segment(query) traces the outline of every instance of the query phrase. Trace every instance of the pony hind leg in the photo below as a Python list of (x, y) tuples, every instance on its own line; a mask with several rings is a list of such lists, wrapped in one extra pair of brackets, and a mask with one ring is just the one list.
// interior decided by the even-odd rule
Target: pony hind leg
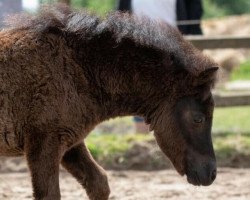
[(68, 151), (65, 154), (62, 159), (62, 164), (77, 180), (81, 185), (85, 188), (88, 195), (91, 200), (108, 200), (109, 194), (110, 194), (110, 190), (106, 173), (102, 167), (98, 165), (92, 157), (90, 153), (84, 143), (82, 143), (72, 148)]

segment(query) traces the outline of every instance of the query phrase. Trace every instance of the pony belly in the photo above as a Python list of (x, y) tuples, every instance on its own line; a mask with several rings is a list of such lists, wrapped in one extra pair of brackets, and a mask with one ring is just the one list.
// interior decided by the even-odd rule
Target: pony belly
[(0, 156), (18, 156), (23, 154), (23, 149), (20, 144), (19, 139), (17, 136), (14, 132), (12, 125), (9, 124), (5, 125), (7, 124), (3, 125), (1, 122), (0, 131)]
[(8, 157), (14, 157), (23, 156), (24, 154), (23, 150), (16, 148), (17, 149), (12, 148), (14, 149), (1, 149), (1, 146), (0, 148), (0, 158), (1, 156)]
[(23, 149), (17, 144), (16, 139), (13, 132), (13, 134), (8, 134), (5, 132), (1, 132), (0, 135), (0, 156), (18, 156), (23, 155)]

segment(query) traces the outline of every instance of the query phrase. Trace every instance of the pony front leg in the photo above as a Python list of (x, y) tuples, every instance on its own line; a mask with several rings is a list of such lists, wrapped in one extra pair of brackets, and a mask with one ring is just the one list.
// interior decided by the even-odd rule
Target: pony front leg
[(108, 200), (109, 194), (110, 194), (110, 190), (106, 173), (102, 167), (98, 165), (92, 157), (84, 143), (82, 143), (74, 147), (67, 152), (65, 154), (62, 159), (62, 164), (78, 181), (81, 185), (85, 188), (88, 195), (91, 200)]
[(58, 138), (55, 132), (43, 132), (38, 129), (32, 129), (28, 134), (26, 138), (25, 145), (25, 150), (27, 158), (29, 169), (30, 167), (33, 189), (33, 195), (36, 200), (60, 200), (59, 177), (60, 150)]

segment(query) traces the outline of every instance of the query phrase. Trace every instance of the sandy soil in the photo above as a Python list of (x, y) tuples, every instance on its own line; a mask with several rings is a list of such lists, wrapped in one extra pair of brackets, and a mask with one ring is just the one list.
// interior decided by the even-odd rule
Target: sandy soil
[[(173, 200), (208, 200), (212, 199), (221, 200), (250, 200), (250, 169), (240, 169), (220, 168), (219, 170), (218, 177), (213, 185), (209, 187), (195, 187), (188, 184), (184, 178), (179, 176), (175, 171), (171, 170), (145, 172), (139, 171), (109, 171), (110, 184), (112, 191), (110, 198), (110, 200), (160, 200), (164, 199)], [(29, 174), (27, 173), (2, 173), (0, 176), (0, 200), (12, 200), (16, 199), (25, 200), (32, 199), (31, 194), (31, 188)], [(82, 190), (80, 186), (70, 175), (63, 171), (60, 178), (61, 191), (62, 195), (62, 200), (68, 200), (87, 199), (84, 190)]]

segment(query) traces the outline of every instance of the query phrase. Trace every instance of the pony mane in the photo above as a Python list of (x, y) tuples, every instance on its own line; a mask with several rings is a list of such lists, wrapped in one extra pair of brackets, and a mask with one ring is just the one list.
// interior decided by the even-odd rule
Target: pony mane
[(37, 14), (20, 14), (9, 17), (6, 21), (8, 29), (13, 31), (28, 30), (37, 34), (52, 33), (61, 33), (72, 34), (82, 39), (87, 40), (97, 37), (105, 33), (111, 33), (112, 37), (119, 43), (126, 39), (130, 39), (137, 45), (146, 46), (166, 53), (174, 57), (180, 67), (181, 66), (194, 76), (198, 76), (203, 71), (211, 67), (216, 65), (212, 60), (202, 54), (197, 50), (189, 42), (185, 41), (177, 29), (159, 21), (155, 21), (151, 20), (146, 17), (141, 17), (127, 13), (117, 12), (113, 12), (109, 14), (103, 19), (85, 10), (81, 11), (76, 11), (62, 4), (57, 4), (53, 6), (43, 5)]
[(40, 9), (37, 14), (29, 14), (25, 13), (13, 15), (6, 18), (5, 23), (8, 29), (15, 30), (29, 29), (30, 30), (37, 33), (42, 33), (57, 29), (71, 32), (77, 34), (81, 34), (83, 39), (85, 35), (94, 37), (108, 31), (113, 33), (116, 38), (117, 42), (121, 41), (123, 39), (128, 38), (141, 45), (149, 46), (162, 50), (170, 50), (176, 46), (175, 41), (179, 39), (180, 35), (178, 31), (166, 24), (151, 20), (146, 17), (141, 17), (127, 13), (117, 12), (113, 12), (109, 14), (103, 19), (92, 14), (85, 10), (78, 12), (62, 4), (57, 4), (53, 6), (43, 5)]

